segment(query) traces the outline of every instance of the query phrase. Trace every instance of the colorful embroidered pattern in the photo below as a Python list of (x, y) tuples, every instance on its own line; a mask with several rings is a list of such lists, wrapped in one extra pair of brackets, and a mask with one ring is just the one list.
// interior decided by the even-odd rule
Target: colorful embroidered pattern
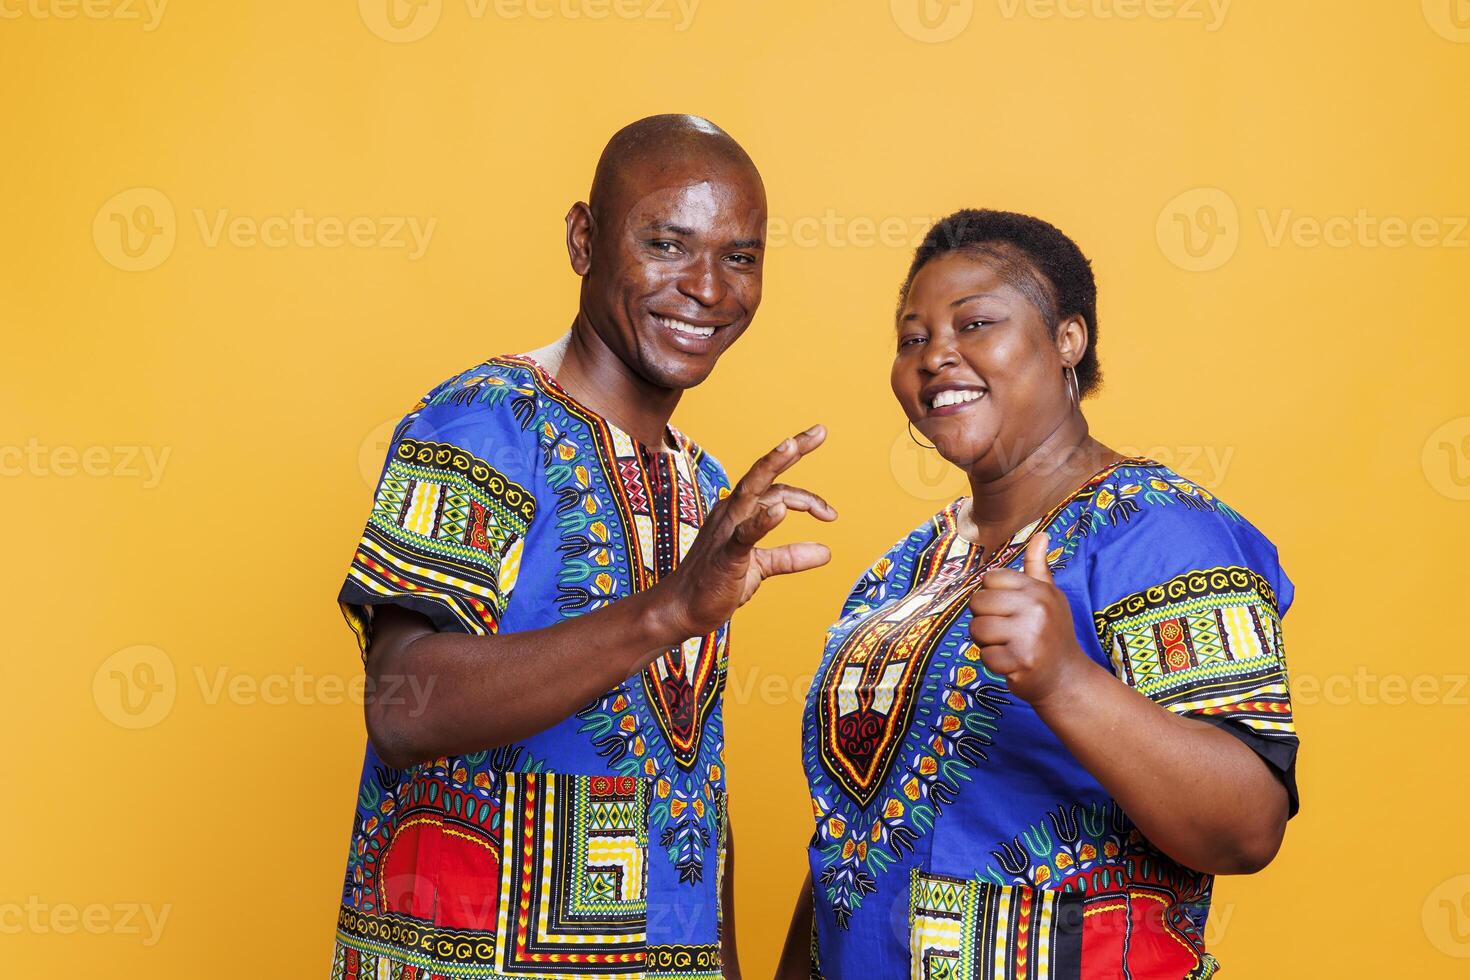
[(911, 874), (910, 911), (910, 976), (915, 980), (1073, 980), (1081, 975), (1082, 899), (1078, 894), (1024, 887), (997, 886), (986, 882), (922, 873), (916, 867)]
[[(1203, 944), (1212, 879), (1174, 863), (1151, 845), (1029, 705), (1010, 696), (1003, 678), (989, 672), (969, 635), (968, 600), (988, 567), (1017, 567), (1027, 539), (1044, 527), (1052, 541), (1046, 562), (1076, 616), (1078, 644), (1089, 657), (1164, 707), (1222, 723), (1262, 757), (1292, 793), (1295, 750), (1280, 625), (1293, 593), (1269, 541), (1214, 495), (1149, 460), (1126, 459), (1101, 471), (1034, 525), (1020, 530), (986, 566), (958, 531), (960, 502), (952, 504), (893, 548), (858, 579), (832, 628), (805, 707), (803, 753), (816, 823), (809, 854), (814, 886), (816, 958), (829, 974), (937, 977), (1077, 976), (1084, 932), (1088, 935), (1086, 974), (1208, 977), (1218, 966)], [(899, 901), (910, 902), (911, 929), (900, 945), (889, 917)], [(1063, 933), (1037, 928), (1070, 909)]]
[[(530, 493), (481, 460), (453, 446), (405, 438), (397, 443), (377, 490), (370, 518), (349, 573), (352, 580), (373, 594), (384, 596), (407, 594), (441, 604), (467, 632), (494, 633), (519, 569), (521, 543), (535, 515), (536, 503)], [(351, 606), (343, 606), (364, 645), (367, 627)]]
[[(710, 863), (724, 861), (725, 806), (721, 699), (728, 667), (727, 627), (685, 643), (565, 721), (514, 745), (401, 770), (385, 766), (369, 746), (360, 791), (334, 963), (334, 977), (618, 977), (717, 978), (720, 974), (719, 873), (705, 874)], [(395, 602), (431, 617), (436, 628), (483, 634), (548, 626), (645, 589), (674, 570), (728, 484), (717, 462), (675, 431), (673, 453), (643, 446), (572, 398), (531, 359), (504, 356), (493, 359), (432, 391), (400, 425), (342, 596), (343, 608), (366, 650), (373, 604)], [(657, 901), (662, 914), (649, 924), (648, 903)]]
[[(1090, 525), (1086, 510), (1114, 470), (1110, 468), (1086, 483), (1043, 519), (1021, 530), (986, 563), (959, 533), (957, 504), (941, 511), (897, 560), (885, 556), (860, 578), (844, 606), (844, 615), (830, 631), (823, 662), (809, 696), (804, 748), (824, 866), (816, 881), (825, 887), (838, 924), (844, 926), (864, 896), (875, 889), (876, 876), (915, 846), (985, 758), (1008, 698), (1001, 678), (985, 668), (963, 625), (968, 619), (967, 603), (986, 570), (1014, 562), (1037, 527), (1064, 527), (1047, 559), (1054, 571), (1065, 567)], [(815, 766), (821, 767), (822, 779), (811, 778)]]
[(1110, 653), (1116, 673), (1132, 686), (1174, 712), (1225, 717), (1267, 738), (1294, 734), (1275, 593), (1268, 583), (1249, 568), (1226, 566), (1186, 573), (1145, 591), (1127, 597), (1094, 614), (1101, 647)]
[(647, 782), (627, 777), (509, 775), (505, 792), (506, 823), (505, 874), (501, 875), (498, 930), (503, 947), (500, 971), (510, 975), (639, 976), (643, 973), (646, 917)]
[(650, 980), (684, 980), (688, 978), (718, 978), (722, 976), (721, 955), (718, 943), (702, 945), (668, 945), (652, 946), (648, 948), (646, 977)]

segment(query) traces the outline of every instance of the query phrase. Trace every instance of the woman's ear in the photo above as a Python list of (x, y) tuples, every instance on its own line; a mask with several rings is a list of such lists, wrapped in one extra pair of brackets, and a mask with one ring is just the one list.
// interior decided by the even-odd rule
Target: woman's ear
[(1056, 341), (1059, 355), (1066, 366), (1075, 367), (1079, 364), (1087, 350), (1089, 338), (1086, 322), (1081, 316), (1072, 316), (1062, 321), (1056, 333)]

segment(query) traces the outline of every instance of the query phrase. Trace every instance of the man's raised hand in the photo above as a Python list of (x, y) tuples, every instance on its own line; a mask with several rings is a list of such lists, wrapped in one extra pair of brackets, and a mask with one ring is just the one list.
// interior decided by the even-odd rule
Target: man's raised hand
[(695, 636), (710, 632), (729, 619), (740, 605), (749, 600), (765, 578), (807, 570), (826, 564), (832, 556), (826, 545), (808, 541), (763, 548), (758, 543), (792, 511), (802, 511), (828, 523), (838, 516), (834, 508), (818, 495), (806, 489), (774, 481), (785, 471), (824, 442), (826, 434), (824, 426), (818, 425), (786, 440), (759, 459), (735, 485), (731, 493), (710, 511), (699, 533), (673, 575), (655, 587), (666, 591), (669, 616), (682, 636)]

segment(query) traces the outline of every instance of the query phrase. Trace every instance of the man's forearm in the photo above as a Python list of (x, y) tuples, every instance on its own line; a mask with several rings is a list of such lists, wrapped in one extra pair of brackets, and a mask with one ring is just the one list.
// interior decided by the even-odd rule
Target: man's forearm
[(665, 614), (663, 593), (657, 587), (542, 629), (487, 636), (440, 632), (394, 624), (386, 636), (375, 639), (367, 657), (376, 692), (397, 691), (399, 696), (371, 699), (367, 707), (368, 732), (380, 757), (393, 766), (404, 767), (434, 758), (509, 744), (554, 725), (627, 679), (669, 647), (684, 641), (671, 617)]

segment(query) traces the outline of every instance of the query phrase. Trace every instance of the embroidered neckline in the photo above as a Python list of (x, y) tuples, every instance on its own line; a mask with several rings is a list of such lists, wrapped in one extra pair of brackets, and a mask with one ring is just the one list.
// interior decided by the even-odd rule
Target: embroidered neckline
[[(1019, 529), (987, 561), (978, 562), (976, 557), (980, 546), (966, 538), (959, 532), (959, 514), (961, 506), (969, 497), (957, 498), (935, 517), (934, 522), (940, 536), (947, 533), (953, 536), (947, 547), (953, 548), (953, 538), (964, 543), (964, 552), (953, 555), (942, 563), (936, 574), (963, 575), (977, 571), (981, 574), (994, 568), (1007, 566), (1024, 548), (1026, 543), (1037, 531), (1050, 527), (1067, 508), (1081, 499), (1090, 498), (1099, 485), (1118, 470), (1126, 466), (1155, 467), (1162, 465), (1149, 458), (1140, 456), (1123, 456), (1099, 469), (1066, 495), (1043, 516)], [(964, 567), (954, 572), (949, 571), (950, 563), (964, 561)]]
[(665, 424), (666, 434), (672, 437), (674, 445), (660, 448), (651, 446), (626, 431), (604, 415), (568, 391), (550, 371), (546, 366), (528, 354), (509, 354), (491, 358), (492, 363), (498, 362), (522, 367), (530, 371), (538, 384), (560, 398), (572, 403), (583, 413), (611, 431), (625, 438), (641, 451), (650, 455), (668, 455), (681, 451), (692, 460), (697, 454), (697, 445), (670, 422)]

